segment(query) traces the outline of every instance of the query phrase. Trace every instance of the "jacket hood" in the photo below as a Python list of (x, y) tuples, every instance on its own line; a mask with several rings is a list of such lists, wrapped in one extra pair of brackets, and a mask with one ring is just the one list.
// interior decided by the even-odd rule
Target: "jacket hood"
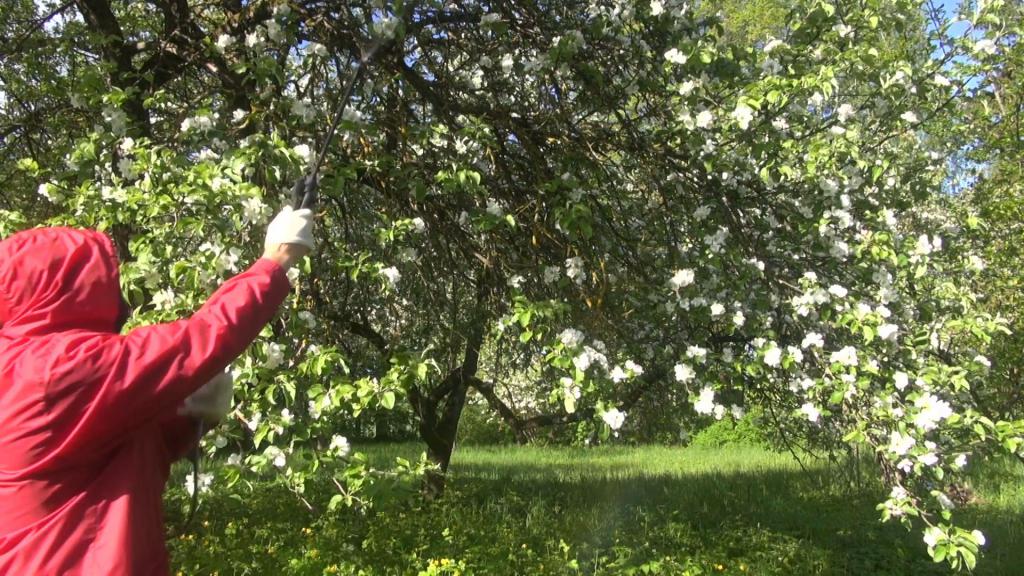
[(77, 329), (105, 332), (118, 332), (128, 309), (120, 293), (117, 253), (111, 241), (106, 235), (95, 231), (65, 228), (40, 228), (17, 233), (0, 242), (0, 334), (10, 337), (35, 335)]

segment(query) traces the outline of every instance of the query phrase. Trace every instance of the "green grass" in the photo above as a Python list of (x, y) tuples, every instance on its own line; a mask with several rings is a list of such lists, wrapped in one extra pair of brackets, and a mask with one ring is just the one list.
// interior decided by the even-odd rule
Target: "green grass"
[[(466, 574), (608, 574), (922, 575), (947, 573), (928, 559), (919, 535), (877, 520), (880, 487), (847, 488), (821, 465), (803, 471), (791, 457), (754, 448), (698, 449), (604, 447), (595, 449), (514, 447), (473, 447), (456, 452), (447, 495), (434, 503), (411, 498), (390, 503), (365, 515), (348, 510), (323, 514), (311, 512), (283, 487), (269, 482), (253, 490), (217, 491), (206, 497), (191, 534), (171, 541), (173, 565), (186, 574), (416, 574), (432, 561), (450, 560)], [(990, 541), (976, 574), (1014, 576), (1024, 573), (1024, 472), (1019, 465), (987, 465), (974, 481), (980, 502), (963, 511), (967, 523), (984, 531)], [(422, 449), (415, 445), (378, 445), (365, 447), (372, 460), (385, 464), (397, 456), (416, 456)], [(167, 500), (171, 533), (179, 529), (183, 495), (174, 490)], [(332, 493), (326, 481), (310, 488), (305, 498), (320, 508)]]

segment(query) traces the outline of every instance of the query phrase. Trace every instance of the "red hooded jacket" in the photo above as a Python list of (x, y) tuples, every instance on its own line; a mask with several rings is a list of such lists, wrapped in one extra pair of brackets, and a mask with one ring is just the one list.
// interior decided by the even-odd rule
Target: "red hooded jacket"
[(115, 248), (104, 234), (82, 230), (51, 228), (19, 232), (0, 243), (0, 576), (40, 576), (163, 575), (169, 572), (162, 517), (162, 493), (172, 461), (184, 455), (196, 440), (191, 421), (175, 414), (184, 399), (232, 362), (254, 340), (287, 295), (290, 286), (283, 268), (266, 258), (223, 284), (201, 309), (189, 319), (135, 329), (122, 336), (118, 332), (123, 309)]

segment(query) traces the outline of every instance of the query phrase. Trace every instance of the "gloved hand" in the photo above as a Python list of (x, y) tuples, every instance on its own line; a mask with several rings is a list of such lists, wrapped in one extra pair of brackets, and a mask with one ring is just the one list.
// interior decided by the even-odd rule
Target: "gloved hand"
[(305, 175), (296, 180), (292, 190), (292, 207), (297, 210), (302, 208), (315, 209), (318, 199), (318, 177), (314, 175)]
[(231, 411), (233, 396), (233, 377), (230, 370), (219, 374), (212, 379), (187, 398), (183, 404), (178, 410), (179, 415), (188, 416), (202, 420), (207, 423), (215, 423), (221, 420)]
[(270, 253), (278, 249), (281, 244), (297, 244), (312, 250), (315, 244), (313, 235), (314, 217), (312, 210), (306, 208), (295, 210), (290, 206), (286, 206), (275, 217), (268, 226), (265, 242), (265, 252)]

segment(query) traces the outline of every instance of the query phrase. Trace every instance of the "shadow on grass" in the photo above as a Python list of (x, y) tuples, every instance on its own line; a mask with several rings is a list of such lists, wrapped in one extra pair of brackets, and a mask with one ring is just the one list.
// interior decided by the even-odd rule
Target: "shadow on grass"
[[(595, 550), (610, 550), (619, 547), (655, 551), (654, 557), (675, 552), (681, 556), (706, 557), (711, 566), (745, 564), (766, 574), (946, 574), (945, 566), (930, 562), (919, 532), (908, 532), (898, 524), (881, 524), (875, 507), (884, 495), (878, 489), (856, 489), (836, 484), (824, 470), (759, 470), (755, 472), (675, 472), (630, 474), (608, 469), (586, 472), (588, 467), (562, 463), (542, 464), (486, 462), (482, 464), (456, 461), (452, 470), (452, 484), (461, 497), (478, 506), (497, 508), (503, 512), (490, 518), (519, 519), (517, 512), (554, 513), (562, 517), (530, 518), (534, 525), (547, 527), (537, 534), (562, 534), (565, 539)], [(989, 506), (964, 509), (961, 519), (989, 534), (989, 551), (975, 573), (1007, 576), (1024, 574), (1023, 518)]]

